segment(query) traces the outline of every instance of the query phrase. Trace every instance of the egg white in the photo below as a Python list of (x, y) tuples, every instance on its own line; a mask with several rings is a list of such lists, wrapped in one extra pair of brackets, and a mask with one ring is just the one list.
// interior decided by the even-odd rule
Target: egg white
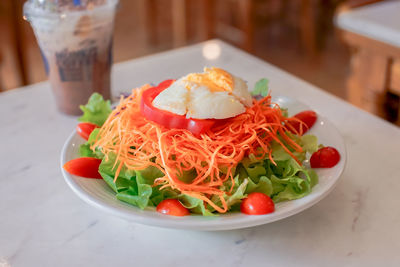
[(169, 111), (179, 115), (186, 115), (187, 118), (204, 119), (223, 119), (233, 117), (245, 112), (247, 106), (251, 106), (252, 102), (252, 98), (248, 90), (246, 82), (239, 78), (232, 75), (233, 81), (233, 88), (232, 93), (226, 92), (228, 91), (216, 92), (211, 90), (207, 86), (201, 85), (185, 80), (185, 77), (181, 78), (176, 81), (169, 87), (160, 93), (153, 101), (153, 105), (157, 108)]
[(181, 115), (185, 115), (187, 112), (187, 105), (189, 96), (188, 91), (185, 86), (185, 83), (182, 78), (173, 83), (166, 89), (161, 92), (153, 101), (153, 106), (160, 109), (169, 111), (176, 114)]

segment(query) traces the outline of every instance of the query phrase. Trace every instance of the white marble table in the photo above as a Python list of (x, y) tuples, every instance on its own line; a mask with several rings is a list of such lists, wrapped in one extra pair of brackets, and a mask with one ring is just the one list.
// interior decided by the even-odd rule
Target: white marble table
[(396, 47), (400, 47), (400, 1), (385, 1), (370, 5), (339, 13), (335, 20), (336, 25), (341, 29), (356, 33), (388, 44)]
[(48, 83), (42, 83), (0, 94), (0, 141), (0, 266), (239, 266), (376, 266), (383, 263), (387, 266), (400, 266), (400, 208), (400, 129), (352, 106), (341, 100), (264, 62), (219, 41), (212, 41), (207, 43), (176, 50), (116, 65), (113, 71), (113, 92), (124, 91), (150, 81), (156, 82), (168, 77), (177, 77), (190, 71), (198, 71), (206, 64), (225, 68), (247, 79), (251, 84), (261, 77), (268, 77), (274, 94), (290, 95), (307, 104), (330, 119), (339, 129), (346, 141), (348, 152), (348, 163), (339, 183), (332, 193), (313, 207), (295, 216), (267, 225), (235, 231), (211, 232), (181, 231), (144, 226), (113, 217), (86, 204), (73, 193), (63, 180), (59, 167), (59, 158), (62, 145), (76, 124), (76, 118), (57, 113)]

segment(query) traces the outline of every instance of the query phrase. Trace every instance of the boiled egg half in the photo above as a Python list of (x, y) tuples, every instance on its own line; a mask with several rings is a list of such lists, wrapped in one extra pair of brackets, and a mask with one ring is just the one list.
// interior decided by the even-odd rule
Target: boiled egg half
[(204, 73), (191, 73), (177, 80), (159, 94), (153, 101), (153, 106), (159, 109), (168, 111), (180, 115), (186, 115), (187, 118), (202, 119), (223, 119), (233, 117), (245, 112), (246, 108), (252, 105), (252, 97), (248, 90), (246, 82), (240, 78), (235, 76), (220, 68), (210, 67), (212, 68), (204, 68)]

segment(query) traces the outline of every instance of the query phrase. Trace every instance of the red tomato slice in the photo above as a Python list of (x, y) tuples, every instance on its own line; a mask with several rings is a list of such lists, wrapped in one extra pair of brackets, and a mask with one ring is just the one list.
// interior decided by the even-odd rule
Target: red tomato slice
[[(297, 121), (292, 121), (288, 122), (292, 127), (288, 127), (288, 130), (294, 134), (299, 133), (302, 129), (302, 134), (305, 134), (315, 123), (317, 119), (317, 113), (311, 110), (306, 110), (308, 111), (303, 111), (293, 116), (303, 122), (304, 124), (301, 123)], [(294, 129), (292, 129), (293, 126)]]
[(94, 124), (85, 122), (87, 123), (79, 123), (77, 126), (76, 130), (79, 135), (86, 140), (88, 140), (91, 133), (95, 128), (98, 128), (98, 126)]
[(336, 165), (340, 160), (340, 155), (338, 151), (335, 148), (331, 147), (324, 147), (313, 153), (310, 159), (310, 164), (312, 168), (330, 168)]
[(143, 92), (141, 100), (141, 112), (143, 116), (147, 119), (157, 123), (168, 128), (173, 129), (186, 129), (196, 135), (200, 134), (208, 130), (215, 124), (216, 120), (210, 119), (189, 119), (182, 115), (178, 115), (171, 112), (165, 111), (154, 107), (152, 103), (155, 97), (161, 92), (172, 84), (175, 80), (167, 80), (160, 83), (157, 87), (153, 87), (148, 89)]
[(275, 208), (274, 203), (270, 197), (265, 194), (258, 192), (253, 192), (248, 195), (248, 197), (243, 200), (240, 207), (242, 213), (244, 213), (248, 215), (261, 215), (270, 213), (274, 212)]
[(75, 175), (87, 178), (93, 178), (102, 179), (102, 178), (98, 171), (99, 166), (101, 162), (101, 159), (94, 158), (88, 157), (81, 157), (83, 158), (79, 158), (71, 160), (64, 164), (63, 168), (68, 172), (73, 175)]
[(177, 199), (165, 199), (158, 204), (156, 208), (157, 212), (159, 212), (163, 214), (174, 216), (185, 216), (190, 214), (189, 210), (182, 205)]

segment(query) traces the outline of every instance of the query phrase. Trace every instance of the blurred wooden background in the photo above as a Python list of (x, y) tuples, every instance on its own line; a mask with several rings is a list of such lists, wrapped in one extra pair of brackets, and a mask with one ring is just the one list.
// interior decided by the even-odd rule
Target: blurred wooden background
[[(341, 98), (346, 98), (346, 79), (349, 73), (350, 52), (347, 46), (340, 40), (333, 26), (333, 17), (338, 8), (349, 8), (377, 1), (371, 0), (173, 0), (120, 0), (120, 7), (117, 14), (114, 41), (114, 61), (118, 62), (135, 58), (153, 53), (203, 41), (212, 38), (220, 38), (253, 54)], [(0, 0), (0, 30), (1, 34), (0, 51), (0, 90), (8, 90), (25, 85), (46, 80), (44, 69), (39, 50), (31, 26), (22, 17), (22, 6), (25, 0)]]
[[(337, 65), (345, 68), (347, 52), (335, 39), (333, 32), (332, 21), (333, 12), (341, 1), (329, 0), (301, 0), (295, 1), (283, 0), (166, 0), (121, 0), (121, 7), (117, 13), (114, 52), (116, 62), (130, 59), (144, 55), (206, 40), (215, 37), (224, 39), (291, 72), (308, 80), (313, 75), (303, 71), (305, 66), (312, 72), (324, 65), (324, 56), (333, 51), (341, 56)], [(36, 41), (29, 23), (22, 19), (22, 7), (24, 0), (1, 0), (0, 5), (0, 31), (2, 31), (0, 52), (2, 56), (1, 71), (2, 88), (6, 90), (46, 79)], [(333, 89), (329, 90), (340, 96), (342, 92)], [(312, 82), (324, 88), (317, 80)], [(331, 45), (340, 47), (330, 50)]]

